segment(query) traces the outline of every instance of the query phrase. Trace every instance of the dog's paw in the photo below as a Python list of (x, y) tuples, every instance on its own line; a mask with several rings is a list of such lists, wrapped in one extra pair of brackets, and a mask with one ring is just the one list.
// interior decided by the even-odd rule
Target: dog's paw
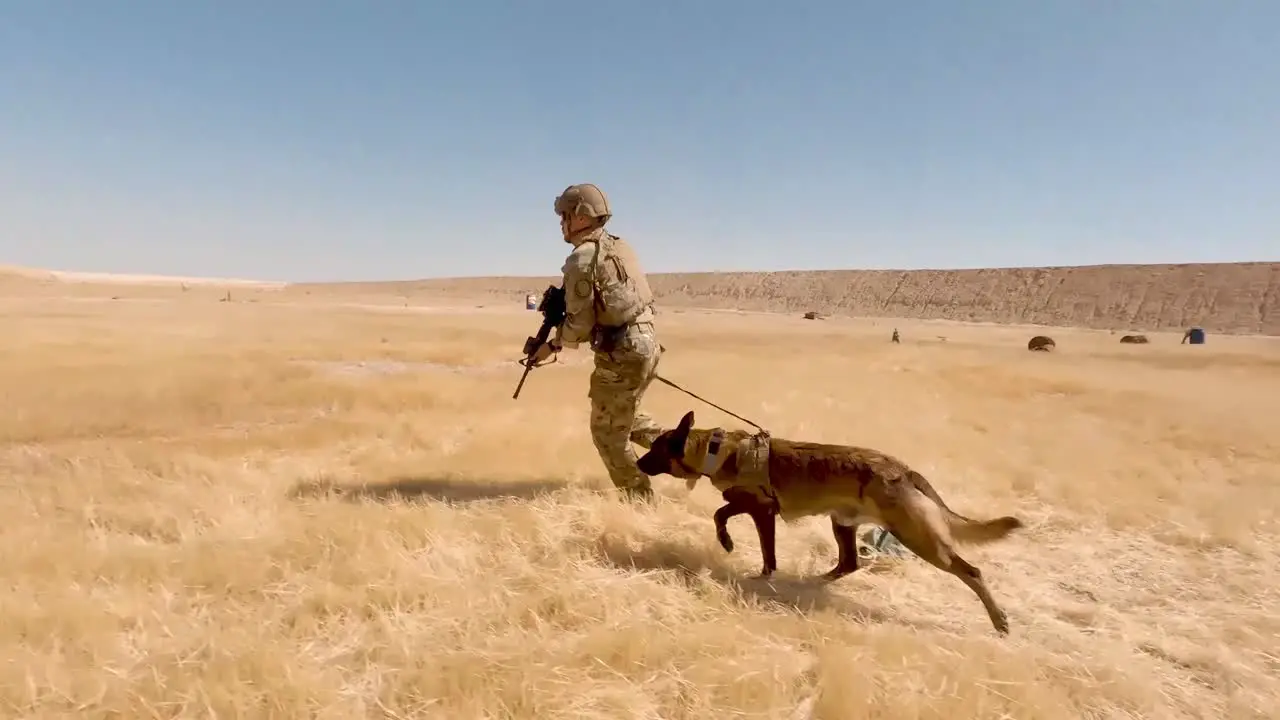
[(1007, 616), (1003, 611), (991, 617), (994, 628), (999, 635), (1006, 636), (1010, 633), (1010, 625)]
[(826, 582), (835, 582), (860, 569), (856, 566), (852, 567), (836, 565), (838, 566), (819, 576), (820, 580)]
[(734, 549), (734, 543), (727, 531), (717, 532), (717, 539), (726, 552), (732, 553)]

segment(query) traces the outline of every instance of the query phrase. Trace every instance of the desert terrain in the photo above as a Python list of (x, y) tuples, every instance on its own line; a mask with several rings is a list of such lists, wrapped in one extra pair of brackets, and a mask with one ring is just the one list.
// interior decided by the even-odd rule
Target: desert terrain
[[(796, 313), (811, 311), (834, 315), (1076, 327), (1126, 331), (1177, 330), (1196, 325), (1215, 333), (1280, 335), (1280, 262), (1204, 264), (1123, 265), (956, 270), (850, 270), (737, 273), (651, 273), (650, 282), (663, 307), (717, 308)], [(516, 302), (558, 280), (551, 277), (510, 278), (504, 277), (427, 280), (386, 283), (348, 283), (339, 285), (344, 293), (398, 294), (408, 300), (419, 298), (487, 299), (491, 302)]]
[[(1257, 334), (1280, 334), (1276, 265), (1130, 270), (1131, 285), (1080, 280), (1066, 270), (1016, 295), (1019, 280), (994, 280), (977, 289), (938, 276), (928, 282), (865, 274), (861, 286), (819, 274), (797, 287), (776, 273), (752, 285), (712, 276), (660, 277), (662, 375), (788, 438), (867, 445), (899, 456), (926, 475), (955, 510), (974, 517), (1016, 514), (1028, 527), (999, 544), (965, 549), (1011, 617), (1011, 635), (996, 636), (977, 598), (959, 582), (912, 557), (879, 556), (865, 569), (831, 585), (817, 582), (836, 552), (824, 518), (778, 525), (778, 576), (756, 581), (759, 548), (747, 517), (730, 522), (738, 547), (728, 555), (715, 541), (710, 515), (722, 501), (708, 485), (656, 477), (653, 506), (624, 504), (611, 490), (587, 431), (589, 352), (564, 352), (559, 363), (535, 370), (515, 401), (518, 350), (539, 320), (520, 300), (547, 282), (517, 279), (302, 286), (19, 272), (0, 273), (0, 384), (5, 412), (0, 415), (0, 715), (18, 718), (721, 718), (1045, 718), (1272, 718), (1280, 695), (1280, 416), (1280, 341)], [(700, 426), (742, 427), (734, 418), (656, 383), (643, 405), (665, 425), (694, 409)], [(1177, 291), (1147, 279), (1165, 273), (1200, 274), (1202, 284)], [(1058, 341), (1055, 353), (1026, 352), (1027, 338), (1046, 331)], [(1178, 345), (1187, 324), (1209, 329), (1207, 345)], [(1114, 331), (1148, 331), (1151, 345), (1121, 346)], [(1099, 329), (963, 323), (959, 320), (1092, 325)], [(833, 313), (820, 323), (798, 318), (802, 309)]]

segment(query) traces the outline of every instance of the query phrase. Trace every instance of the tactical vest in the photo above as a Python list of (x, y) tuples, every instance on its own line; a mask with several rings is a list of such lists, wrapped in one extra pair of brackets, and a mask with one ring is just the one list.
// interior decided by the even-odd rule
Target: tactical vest
[(625, 240), (605, 232), (599, 239), (590, 241), (595, 243), (596, 247), (592, 262), (592, 274), (595, 293), (594, 305), (598, 325), (611, 328), (624, 326), (636, 322), (652, 321), (652, 308), (654, 297), (635, 252)]

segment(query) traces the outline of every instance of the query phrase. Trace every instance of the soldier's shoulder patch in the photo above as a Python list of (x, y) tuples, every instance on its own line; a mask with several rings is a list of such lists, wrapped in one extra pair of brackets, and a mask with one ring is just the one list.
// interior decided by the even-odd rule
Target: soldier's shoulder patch
[(574, 291), (577, 296), (583, 298), (590, 297), (592, 290), (591, 283), (585, 279), (578, 279), (574, 285)]

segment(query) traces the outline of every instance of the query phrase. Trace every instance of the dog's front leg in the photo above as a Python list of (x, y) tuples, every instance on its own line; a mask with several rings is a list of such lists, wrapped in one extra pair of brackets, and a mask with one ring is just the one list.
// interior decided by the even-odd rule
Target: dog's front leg
[(713, 513), (718, 541), (727, 552), (733, 552), (734, 544), (728, 532), (727, 524), (730, 519), (742, 514), (750, 514), (754, 512), (758, 504), (753, 494), (740, 488), (731, 487), (721, 492), (726, 504)]
[(743, 504), (735, 498), (728, 497), (729, 493), (725, 493), (728, 502), (713, 514), (717, 539), (726, 552), (732, 553), (734, 549), (734, 544), (727, 528), (728, 521), (734, 517), (750, 512), (750, 507)]

